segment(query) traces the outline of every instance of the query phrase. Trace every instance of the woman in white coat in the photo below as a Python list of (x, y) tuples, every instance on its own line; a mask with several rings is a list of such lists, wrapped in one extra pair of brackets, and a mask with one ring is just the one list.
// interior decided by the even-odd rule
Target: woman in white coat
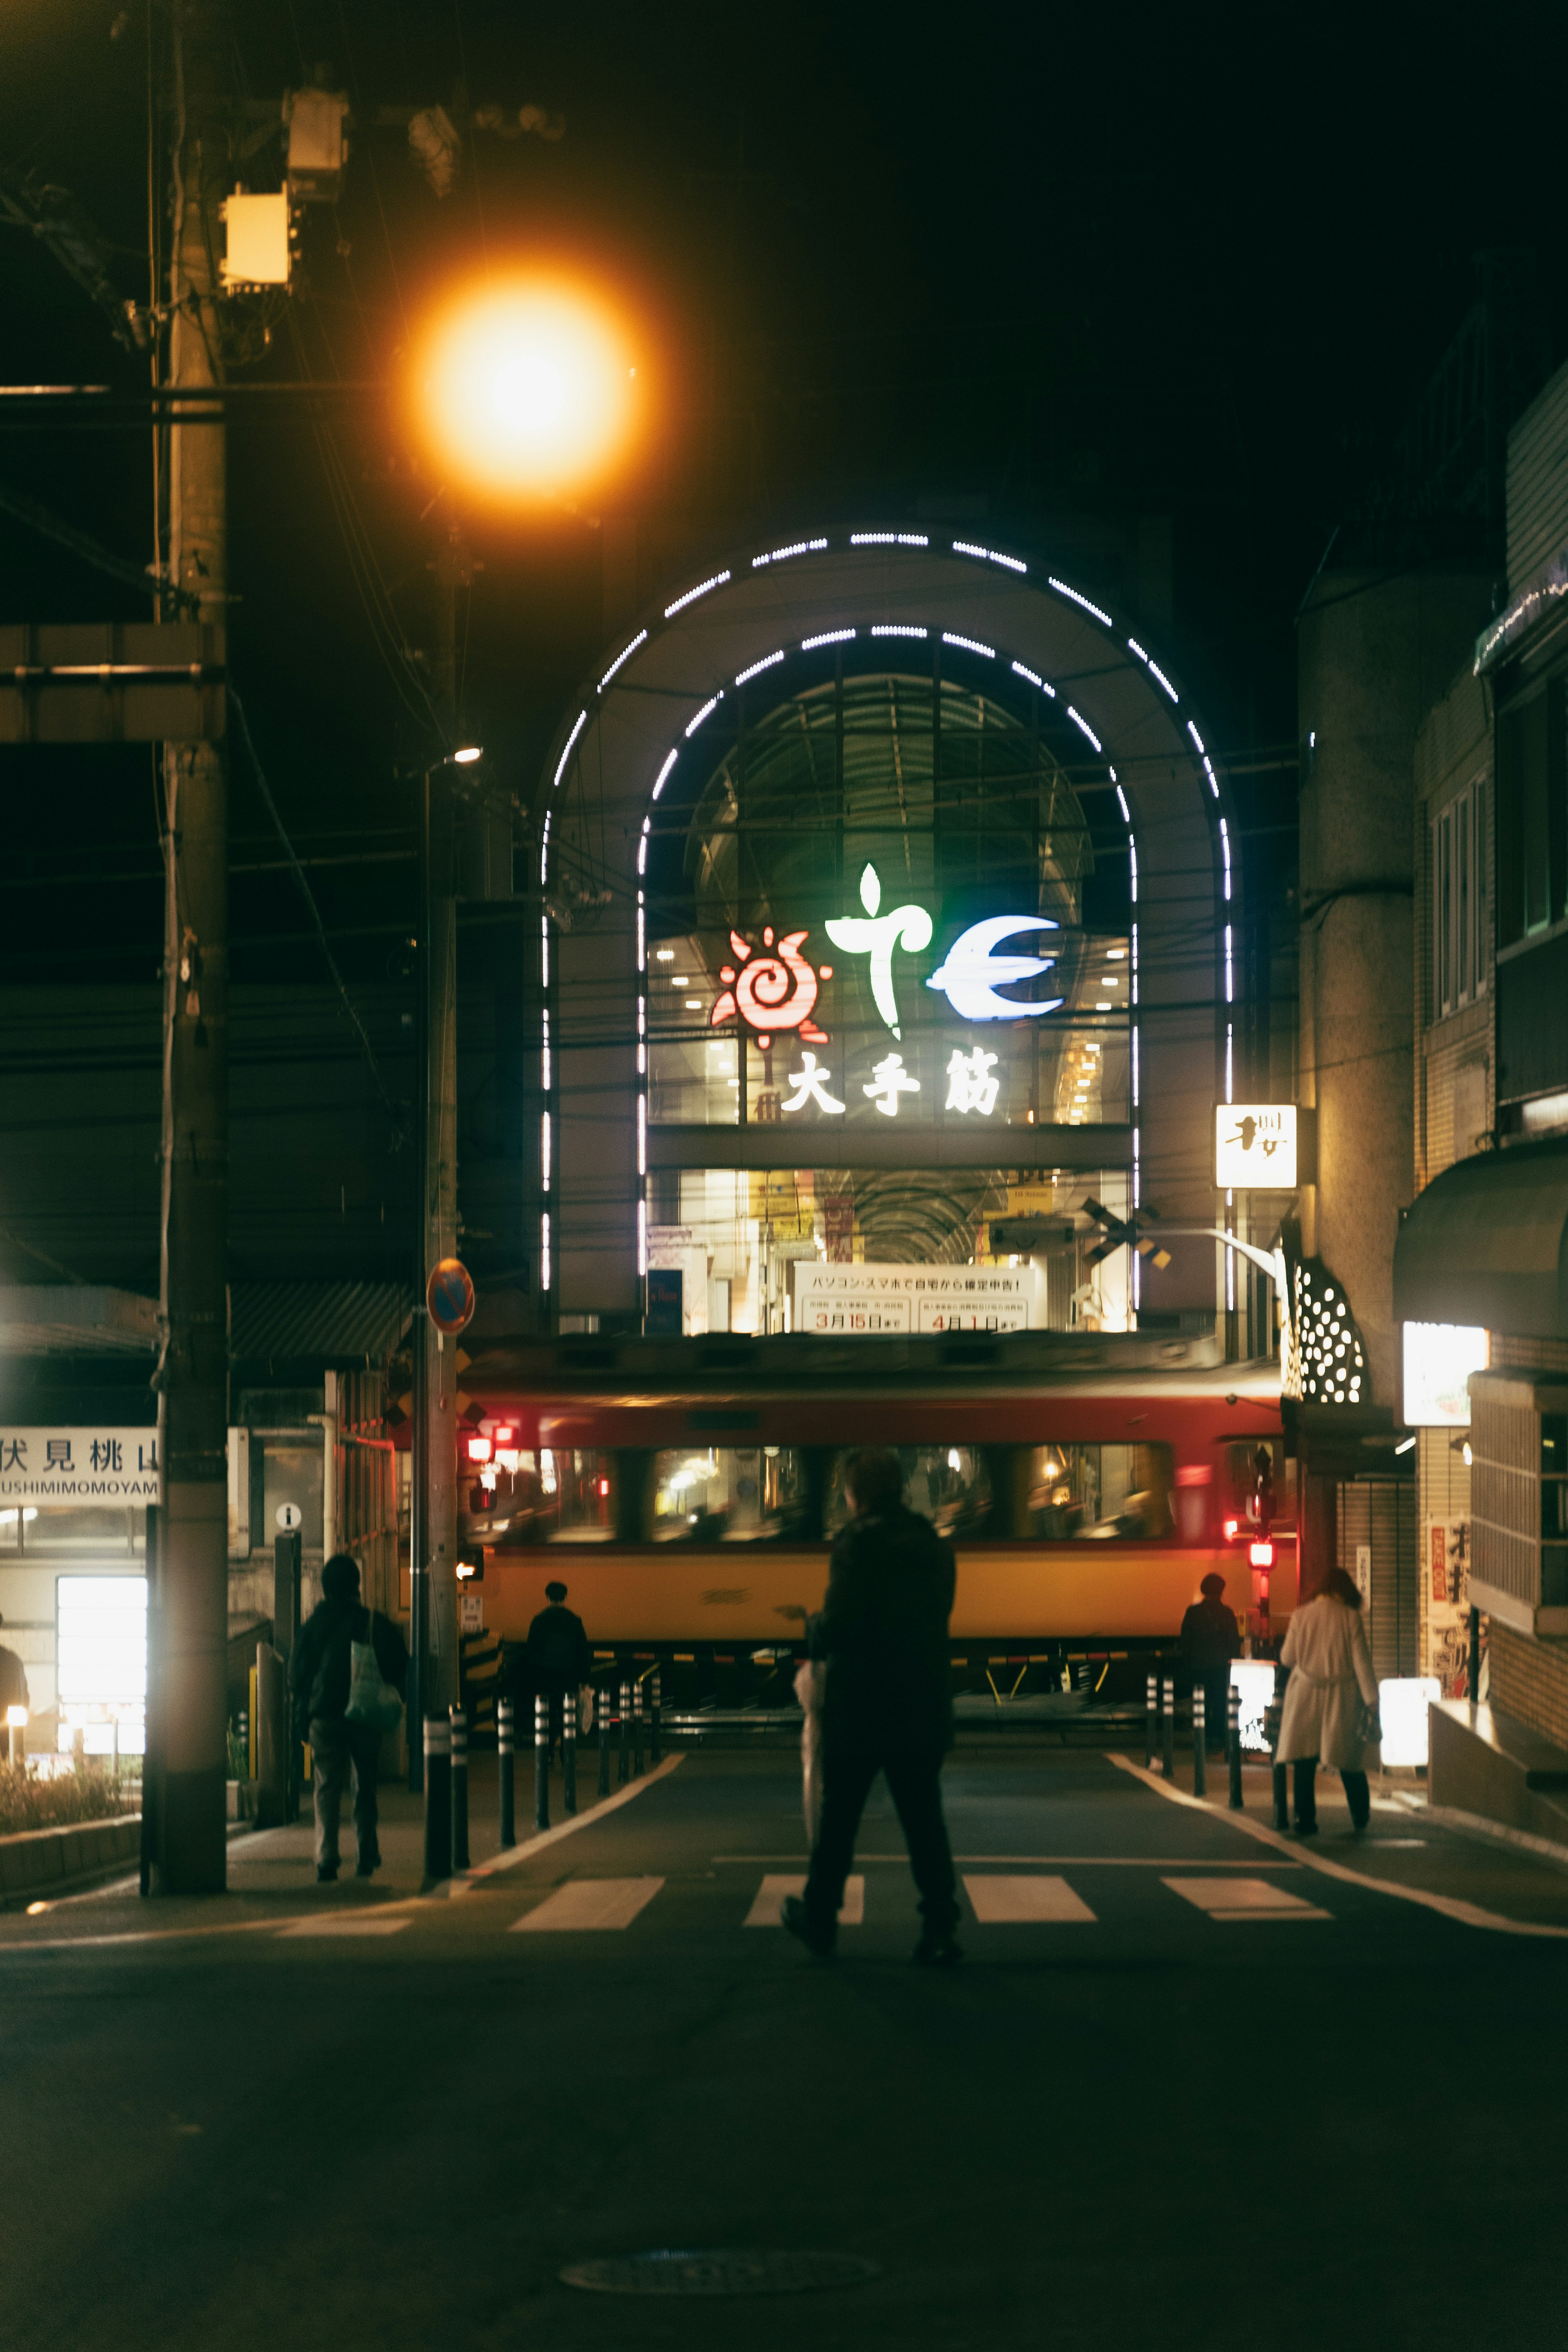
[[(1301, 1837), (1317, 1834), (1315, 1771), (1319, 1762), (1340, 1771), (1356, 1834), (1365, 1831), (1370, 1816), (1370, 1793), (1363, 1759), (1368, 1737), (1375, 1738), (1378, 1693), (1357, 1587), (1342, 1569), (1334, 1568), (1319, 1594), (1295, 1610), (1280, 1654), (1280, 1663), (1289, 1669), (1276, 1762), (1294, 1764), (1295, 1827)], [(1363, 1736), (1363, 1723), (1371, 1720), (1371, 1732)]]

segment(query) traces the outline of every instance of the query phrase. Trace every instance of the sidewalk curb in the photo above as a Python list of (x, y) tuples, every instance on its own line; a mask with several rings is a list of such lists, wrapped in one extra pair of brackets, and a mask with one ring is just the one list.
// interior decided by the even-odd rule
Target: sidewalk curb
[(456, 1874), (446, 1883), (448, 1899), (455, 1899), (611, 1813), (672, 1773), (685, 1759), (683, 1754), (671, 1755), (645, 1774), (574, 1815), (464, 1873)]
[(1281, 1853), (1289, 1854), (1294, 1861), (1328, 1877), (1422, 1907), (1469, 1927), (1516, 1936), (1568, 1941), (1568, 1926), (1511, 1920), (1461, 1899), (1391, 1884), (1331, 1862), (1259, 1822), (1190, 1794), (1117, 1752), (1107, 1751), (1107, 1760), (1171, 1802), (1199, 1812)]

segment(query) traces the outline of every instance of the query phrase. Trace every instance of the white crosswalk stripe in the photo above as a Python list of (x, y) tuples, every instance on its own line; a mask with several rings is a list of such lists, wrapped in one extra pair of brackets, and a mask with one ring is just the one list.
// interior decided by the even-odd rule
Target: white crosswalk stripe
[[(804, 1874), (765, 1874), (743, 1923), (746, 1927), (778, 1927), (782, 1904), (785, 1897), (803, 1895), (806, 1882)], [(840, 1927), (857, 1927), (864, 1924), (865, 1901), (865, 1876), (857, 1874), (847, 1878), (843, 1905), (838, 1916)]]
[(966, 1874), (963, 1880), (977, 1921), (982, 1924), (1070, 1923), (1093, 1923), (1097, 1916), (1061, 1876), (1042, 1874), (1016, 1875)]
[(542, 1903), (513, 1923), (512, 1932), (574, 1932), (626, 1928), (666, 1885), (663, 1876), (644, 1877), (573, 1880), (553, 1891)]
[(374, 1915), (324, 1914), (321, 1917), (300, 1919), (290, 1922), (279, 1930), (282, 1937), (385, 1937), (400, 1932), (413, 1924), (407, 1916), (387, 1917)]
[(1266, 1879), (1246, 1877), (1166, 1877), (1162, 1881), (1164, 1885), (1215, 1920), (1300, 1919), (1329, 1919), (1333, 1915)]

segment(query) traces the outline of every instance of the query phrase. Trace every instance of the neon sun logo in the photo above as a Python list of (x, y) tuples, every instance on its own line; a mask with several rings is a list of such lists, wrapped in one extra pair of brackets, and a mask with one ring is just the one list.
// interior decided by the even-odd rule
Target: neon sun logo
[[(809, 932), (803, 929), (777, 939), (771, 925), (763, 929), (763, 946), (775, 952), (754, 957), (752, 943), (732, 929), (730, 940), (738, 964), (721, 967), (720, 978), (726, 985), (713, 1005), (710, 1024), (717, 1027), (739, 1016), (765, 1051), (778, 1032), (792, 1030), (812, 1043), (826, 1043), (826, 1035), (811, 1018), (818, 997), (818, 979), (832, 978), (831, 965), (812, 966), (801, 950)], [(966, 1021), (1035, 1019), (1060, 1008), (1062, 997), (1026, 1003), (998, 994), (998, 987), (1035, 978), (1054, 968), (1055, 957), (994, 952), (1004, 939), (1059, 928), (1050, 918), (992, 917), (970, 927), (953, 943), (926, 987), (946, 994), (952, 1010)], [(872, 998), (887, 1029), (902, 1040), (891, 963), (895, 946), (915, 954), (930, 946), (934, 930), (929, 912), (911, 903), (881, 913), (881, 887), (877, 869), (868, 862), (859, 879), (863, 916), (830, 919), (824, 928), (844, 953), (867, 956)]]

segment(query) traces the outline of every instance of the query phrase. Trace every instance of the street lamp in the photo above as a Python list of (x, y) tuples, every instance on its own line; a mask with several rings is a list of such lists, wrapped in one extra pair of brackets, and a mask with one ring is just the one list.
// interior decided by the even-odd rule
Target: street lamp
[(587, 290), (561, 280), (521, 275), (469, 291), (436, 317), (417, 356), (415, 399), (420, 425), (448, 474), (473, 490), (512, 499), (549, 498), (569, 491), (604, 467), (628, 437), (635, 368), (626, 335), (606, 306)]

